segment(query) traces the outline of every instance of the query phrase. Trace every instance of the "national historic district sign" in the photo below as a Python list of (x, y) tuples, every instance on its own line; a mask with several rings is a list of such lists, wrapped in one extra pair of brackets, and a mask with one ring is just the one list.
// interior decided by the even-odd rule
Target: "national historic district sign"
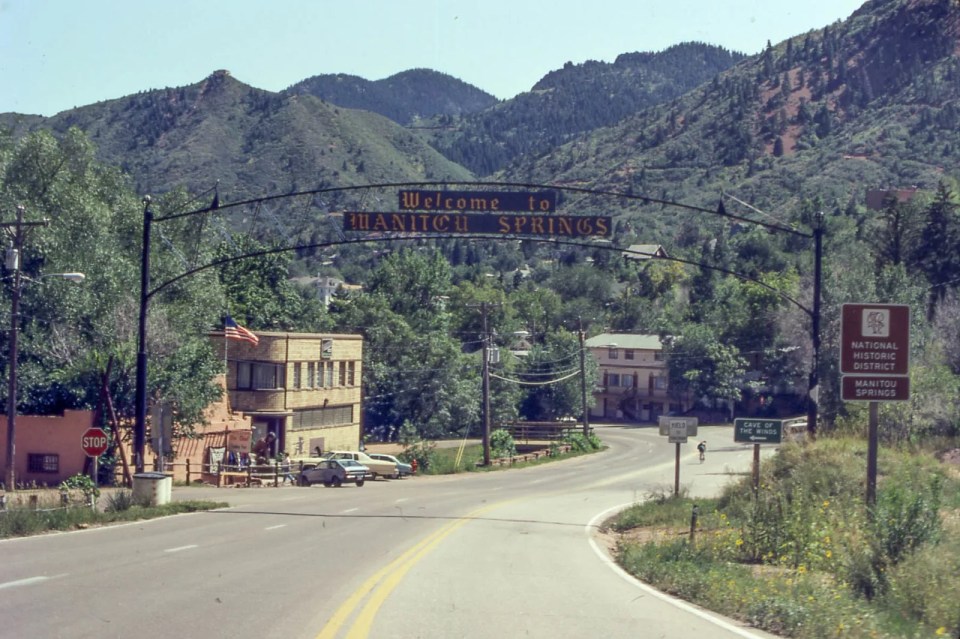
[(522, 235), (555, 238), (608, 237), (612, 234), (612, 216), (600, 216), (556, 215), (556, 191), (489, 192), (401, 190), (398, 195), (398, 212), (343, 212), (343, 231), (395, 233)]
[(910, 308), (905, 305), (877, 304), (844, 304), (842, 308), (841, 335), (841, 349), (842, 399), (846, 401), (905, 401), (909, 399), (909, 356)]

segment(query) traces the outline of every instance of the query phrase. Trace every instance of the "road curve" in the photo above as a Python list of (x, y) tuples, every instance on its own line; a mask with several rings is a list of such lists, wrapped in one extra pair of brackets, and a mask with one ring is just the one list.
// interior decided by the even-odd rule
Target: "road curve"
[[(363, 487), (254, 489), (175, 488), (173, 498), (229, 500), (232, 508), (93, 530), (0, 541), (0, 637), (117, 637), (134, 635), (313, 638), (366, 637), (562, 637), (566, 636), (740, 638), (771, 636), (665, 596), (624, 574), (593, 539), (600, 522), (618, 509), (658, 491), (673, 491), (675, 447), (653, 427), (597, 427), (608, 449), (600, 453), (536, 467), (500, 472), (369, 482)], [(693, 444), (682, 446), (680, 483), (692, 495), (711, 495), (736, 472), (748, 472), (753, 448), (734, 444), (730, 427), (709, 427), (699, 431), (711, 446), (705, 463), (699, 464)]]

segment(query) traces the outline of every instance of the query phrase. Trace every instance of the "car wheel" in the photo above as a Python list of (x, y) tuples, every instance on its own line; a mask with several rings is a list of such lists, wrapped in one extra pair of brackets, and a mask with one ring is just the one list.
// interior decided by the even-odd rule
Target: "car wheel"
[(329, 481), (325, 481), (323, 482), (325, 487), (329, 487), (331, 486), (331, 482)]
[(340, 478), (338, 477), (333, 477), (331, 481), (332, 486), (335, 487), (340, 487), (342, 482)]
[(310, 486), (310, 482), (306, 477), (302, 476), (301, 476), (299, 480), (299, 485), (304, 487), (308, 487)]
[(357, 479), (356, 482), (357, 487), (362, 487), (364, 484), (364, 479)]
[(401, 476), (399, 472), (398, 472), (392, 476), (392, 479), (397, 480), (401, 478)]

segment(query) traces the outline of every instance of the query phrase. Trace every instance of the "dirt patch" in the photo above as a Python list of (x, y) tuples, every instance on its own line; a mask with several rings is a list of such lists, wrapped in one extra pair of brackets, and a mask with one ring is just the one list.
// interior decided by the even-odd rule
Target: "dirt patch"
[(960, 466), (960, 448), (956, 448), (944, 451), (937, 456), (942, 463)]
[(596, 538), (607, 550), (611, 556), (615, 556), (620, 545), (627, 544), (661, 543), (689, 536), (689, 530), (666, 527), (636, 527), (623, 532), (616, 532), (608, 528), (604, 528), (596, 534)]

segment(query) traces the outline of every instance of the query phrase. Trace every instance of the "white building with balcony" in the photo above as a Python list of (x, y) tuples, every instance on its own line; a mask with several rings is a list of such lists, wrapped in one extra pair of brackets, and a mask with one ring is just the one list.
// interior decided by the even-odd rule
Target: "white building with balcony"
[(600, 375), (599, 386), (595, 390), (596, 404), (591, 410), (591, 418), (622, 420), (640, 422), (656, 422), (660, 415), (683, 412), (688, 406), (671, 399), (669, 395), (669, 375), (660, 337), (656, 335), (605, 333), (588, 339), (585, 344), (589, 352), (597, 362)]

